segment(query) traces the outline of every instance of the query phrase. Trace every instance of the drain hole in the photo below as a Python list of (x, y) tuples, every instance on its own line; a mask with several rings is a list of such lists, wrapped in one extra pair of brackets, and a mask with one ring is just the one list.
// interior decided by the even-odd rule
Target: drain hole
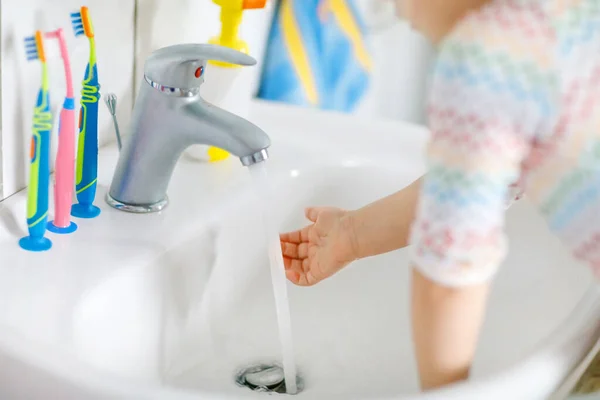
[[(248, 367), (239, 372), (236, 376), (236, 384), (239, 386), (248, 388), (256, 392), (260, 392), (286, 394), (287, 392), (284, 377), (284, 372), (282, 367), (276, 364), (261, 364)], [(298, 393), (302, 391), (303, 387), (303, 381), (298, 377), (296, 377), (297, 383)]]

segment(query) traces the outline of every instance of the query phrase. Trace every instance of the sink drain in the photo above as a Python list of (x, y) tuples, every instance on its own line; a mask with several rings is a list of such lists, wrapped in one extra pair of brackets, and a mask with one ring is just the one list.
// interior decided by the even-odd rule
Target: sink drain
[[(251, 366), (240, 371), (236, 376), (236, 382), (239, 386), (248, 388), (256, 392), (278, 393), (283, 394), (287, 393), (284, 377), (284, 373), (283, 368), (275, 364), (261, 364), (257, 365)], [(302, 391), (303, 387), (303, 381), (297, 376), (297, 383), (298, 393)]]

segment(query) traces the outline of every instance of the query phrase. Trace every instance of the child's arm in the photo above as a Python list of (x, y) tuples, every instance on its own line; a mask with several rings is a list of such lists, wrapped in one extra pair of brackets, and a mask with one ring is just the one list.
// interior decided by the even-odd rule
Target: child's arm
[(426, 390), (446, 385), (453, 382), (467, 379), (476, 347), (478, 333), (484, 318), (485, 302), (489, 287), (486, 283), (459, 289), (442, 286), (425, 277), (417, 270), (413, 268), (412, 295), (412, 327), (419, 372), (422, 388)]
[(421, 179), (398, 192), (355, 211), (349, 211), (328, 207), (312, 207), (305, 210), (305, 215), (312, 223), (298, 231), (280, 234), (280, 239), (286, 274), (290, 281), (299, 286), (311, 286), (335, 274), (354, 260), (386, 252), (406, 246), (411, 224), (414, 218)]
[(348, 216), (351, 220), (351, 226), (354, 231), (353, 237), (355, 238), (356, 254), (357, 258), (364, 258), (396, 250), (407, 246), (411, 226), (414, 219), (416, 206), (423, 177), (419, 179), (410, 185), (395, 193), (357, 210), (349, 212)]
[[(432, 81), (428, 121), (433, 136), (428, 149), (429, 170), (423, 180), (410, 239), (413, 271), (412, 294), (412, 315), (414, 340), (422, 388), (430, 389), (465, 379), (469, 373), (483, 317), (489, 283), (506, 255), (506, 240), (504, 232), (506, 202), (509, 185), (521, 178), (521, 166), (530, 154), (534, 137), (551, 130), (556, 110), (556, 92), (552, 46), (547, 41), (553, 40), (543, 19), (544, 12), (534, 4), (506, 7), (503, 2), (491, 2), (489, 7), (466, 18), (441, 45)], [(509, 27), (503, 21), (520, 21)]]
[[(403, 248), (408, 245), (411, 227), (415, 217), (416, 208), (421, 187), (424, 177), (421, 177), (403, 189), (393, 194), (369, 204), (359, 209), (349, 212), (348, 216), (351, 220), (351, 226), (354, 231), (357, 258), (363, 258), (377, 255)], [(510, 187), (510, 195), (506, 204), (508, 206), (521, 198), (523, 192), (516, 183)]]

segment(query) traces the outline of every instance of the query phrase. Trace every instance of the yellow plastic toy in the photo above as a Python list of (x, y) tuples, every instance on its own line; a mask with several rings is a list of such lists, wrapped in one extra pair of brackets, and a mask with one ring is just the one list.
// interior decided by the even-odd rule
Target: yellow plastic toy
[[(244, 10), (253, 9), (261, 9), (265, 7), (267, 0), (211, 0), (221, 8), (220, 18), (221, 24), (221, 31), (219, 35), (210, 39), (208, 43), (219, 45), (237, 50), (249, 54), (248, 44), (238, 36)], [(226, 159), (229, 155), (226, 151), (213, 147), (209, 147), (208, 154), (210, 162), (220, 161)], [(240, 66), (224, 62), (214, 61), (209, 61), (209, 63), (219, 67), (228, 68), (240, 68)]]
[[(228, 47), (248, 54), (248, 47), (247, 43), (238, 37), (239, 27), (242, 21), (243, 10), (252, 9), (260, 9), (264, 8), (266, 4), (266, 0), (211, 0), (221, 8), (220, 21), (221, 19), (221, 30), (220, 35), (212, 38), (210, 43)], [(222, 62), (214, 61), (210, 61), (210, 63), (231, 68), (239, 68), (240, 66)]]

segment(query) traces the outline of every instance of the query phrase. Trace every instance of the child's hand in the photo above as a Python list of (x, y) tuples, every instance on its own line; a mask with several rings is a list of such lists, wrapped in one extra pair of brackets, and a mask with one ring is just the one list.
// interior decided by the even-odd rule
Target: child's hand
[(351, 219), (346, 211), (335, 208), (308, 208), (305, 212), (307, 218), (314, 223), (301, 230), (280, 235), (281, 244), (287, 277), (292, 283), (302, 286), (311, 286), (333, 275), (356, 259), (356, 248)]

